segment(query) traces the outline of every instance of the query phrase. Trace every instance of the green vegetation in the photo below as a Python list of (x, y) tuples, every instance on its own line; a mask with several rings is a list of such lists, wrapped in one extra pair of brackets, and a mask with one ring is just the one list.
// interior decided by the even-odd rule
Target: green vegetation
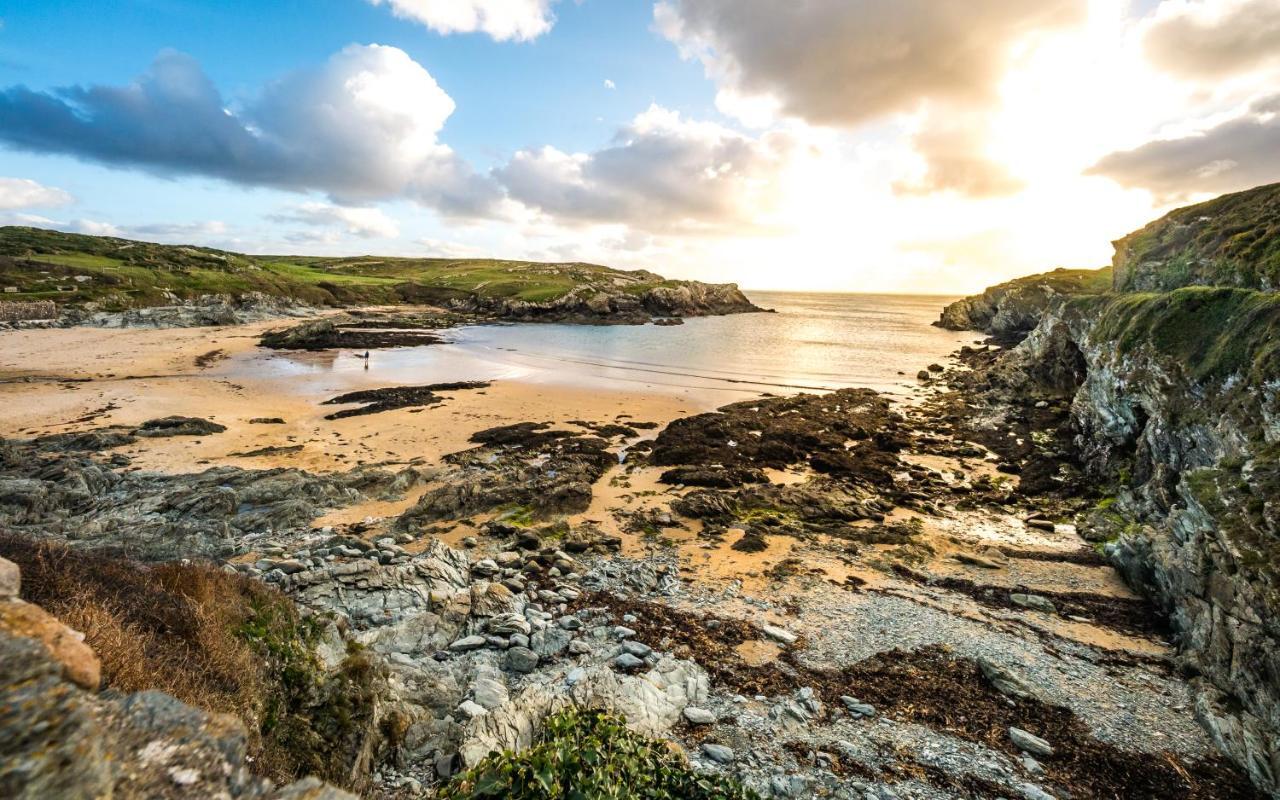
[(1181, 365), (1197, 380), (1218, 380), (1238, 374), (1249, 384), (1257, 385), (1280, 376), (1280, 294), (1241, 289), (1202, 287), (1188, 287), (1165, 293), (1139, 293), (1076, 300), (1077, 307), (1095, 316), (1097, 323), (1094, 334), (1096, 340), (1112, 342), (1121, 354), (1147, 347)]
[(1274, 184), (1220, 197), (1210, 201), (1178, 209), (1118, 241), (1115, 264), (1117, 291), (1164, 291), (1193, 284), (1275, 290), (1280, 287), (1280, 184)]
[(240, 295), (255, 292), (317, 305), (428, 303), (472, 295), (539, 302), (557, 299), (579, 286), (592, 286), (638, 294), (659, 286), (681, 285), (646, 271), (624, 271), (583, 263), (546, 263), (476, 259), (352, 257), (256, 256), (199, 247), (162, 245), (116, 238), (72, 234), (27, 227), (0, 227), (0, 287), (16, 287), (19, 292), (0, 295), (0, 300), (52, 300), (62, 303), (96, 303), (106, 311), (164, 304), (170, 294), (184, 300), (208, 294)]
[(619, 718), (597, 710), (572, 709), (549, 716), (537, 744), (519, 753), (508, 751), (492, 754), (444, 788), (439, 795), (443, 800), (478, 800), (482, 798), (505, 798), (511, 800), (733, 800), (752, 800), (758, 795), (733, 781), (711, 774), (695, 772), (684, 759), (665, 744), (631, 732)]

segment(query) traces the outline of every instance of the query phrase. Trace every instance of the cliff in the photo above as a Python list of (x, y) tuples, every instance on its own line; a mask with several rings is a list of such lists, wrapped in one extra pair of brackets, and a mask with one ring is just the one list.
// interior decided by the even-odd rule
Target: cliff
[(1069, 296), (1098, 294), (1107, 291), (1111, 284), (1111, 271), (1106, 268), (1098, 270), (1071, 270), (1060, 268), (1050, 272), (1017, 279), (988, 288), (981, 294), (964, 298), (948, 305), (935, 325), (950, 330), (980, 330), (1002, 339), (1020, 339), (1036, 327), (1044, 313), (1059, 299)]
[[(1010, 404), (1046, 389), (1045, 376), (1056, 376), (1054, 389), (1069, 396), (1077, 458), (1105, 500), (1078, 520), (1083, 533), (1096, 541), (1130, 584), (1151, 597), (1172, 621), (1184, 666), (1198, 677), (1197, 715), (1220, 748), (1248, 770), (1255, 783), (1273, 793), (1280, 787), (1280, 294), (1275, 293), (1278, 187), (1272, 185), (1180, 210), (1116, 242), (1115, 288), (1144, 290), (1046, 298), (1005, 285), (951, 307), (943, 319), (969, 323), (996, 335), (1010, 330), (1001, 319), (1036, 319), (1028, 334), (992, 367), (995, 385)], [(1065, 388), (1057, 377), (1072, 376)]]

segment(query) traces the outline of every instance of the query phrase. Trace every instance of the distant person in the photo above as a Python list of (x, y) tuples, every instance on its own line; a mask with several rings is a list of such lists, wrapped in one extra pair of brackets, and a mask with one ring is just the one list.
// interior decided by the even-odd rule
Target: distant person
[(363, 356), (364, 362), (364, 369), (367, 371), (369, 368), (369, 363), (370, 355), (369, 351), (366, 351)]

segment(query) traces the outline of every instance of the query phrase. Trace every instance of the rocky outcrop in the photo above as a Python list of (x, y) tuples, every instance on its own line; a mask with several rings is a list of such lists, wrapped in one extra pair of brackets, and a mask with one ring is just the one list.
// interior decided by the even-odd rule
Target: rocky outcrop
[(169, 417), (134, 429), (111, 429), (31, 440), (0, 440), (0, 525), (78, 546), (115, 548), (143, 560), (198, 557), (229, 557), (255, 547), (263, 541), (281, 542), (309, 531), (311, 523), (324, 509), (345, 506), (367, 498), (398, 497), (422, 479), (421, 471), (409, 468), (396, 472), (361, 467), (344, 474), (320, 475), (293, 469), (248, 470), (222, 466), (199, 473), (171, 475), (121, 470), (128, 458), (97, 453), (97, 449), (129, 442), (134, 435), (195, 435), (212, 430), (208, 421)]
[(120, 311), (103, 310), (92, 304), (65, 307), (55, 323), (60, 328), (80, 325), (105, 328), (133, 328), (140, 327), (173, 328), (229, 326), (280, 318), (305, 316), (315, 312), (314, 308), (291, 299), (257, 292), (239, 294), (211, 294), (185, 300), (171, 294), (163, 304)]
[(1064, 297), (1104, 292), (1110, 287), (1110, 271), (1106, 269), (1092, 271), (1059, 269), (1048, 273), (1021, 278), (988, 288), (981, 294), (960, 299), (946, 306), (935, 325), (950, 330), (980, 330), (1001, 339), (1020, 339), (1035, 328), (1045, 313)]
[(1191, 287), (1160, 295), (1122, 295), (1061, 301), (1047, 309), (1026, 339), (992, 367), (992, 381), (1017, 405), (1027, 396), (1043, 396), (1047, 388), (1070, 396), (1078, 455), (1093, 483), (1107, 492), (1104, 508), (1083, 517), (1084, 533), (1098, 541), (1129, 583), (1154, 599), (1171, 620), (1185, 665), (1199, 676), (1197, 714), (1220, 747), (1248, 770), (1255, 783), (1273, 792), (1280, 786), (1280, 506), (1280, 363), (1274, 346), (1280, 326), (1280, 301), (1270, 293)]
[(199, 797), (223, 797), (250, 800), (354, 800), (354, 796), (311, 777), (280, 789), (252, 773), (246, 754), (248, 733), (240, 721), (228, 715), (205, 713), (160, 692), (98, 693), (97, 657), (79, 635), (37, 607), (17, 598), (19, 575), (15, 564), (0, 558), (0, 796), (22, 800), (111, 798), (129, 800)]
[(589, 285), (576, 288), (555, 299), (539, 301), (475, 294), (451, 299), (447, 304), (452, 310), (523, 322), (565, 322), (589, 324), (644, 324), (659, 318), (711, 316), (762, 311), (739, 290), (736, 284), (710, 284), (694, 281), (666, 281), (656, 286), (634, 285), (613, 286)]

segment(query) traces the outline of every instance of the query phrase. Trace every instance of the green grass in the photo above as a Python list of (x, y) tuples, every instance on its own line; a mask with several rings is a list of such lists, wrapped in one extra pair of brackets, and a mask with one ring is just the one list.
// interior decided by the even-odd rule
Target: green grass
[(403, 258), (369, 256), (340, 258), (276, 255), (255, 256), (208, 248), (165, 245), (15, 226), (0, 228), (0, 286), (16, 286), (20, 291), (0, 296), (7, 300), (52, 299), (71, 304), (95, 303), (106, 311), (163, 304), (171, 294), (185, 300), (207, 294), (240, 294), (258, 292), (317, 305), (378, 304), (436, 301), (470, 295), (540, 302), (551, 301), (582, 287), (640, 294), (656, 286), (681, 285), (646, 271), (623, 271), (586, 263), (548, 263), (486, 259)]
[(1117, 243), (1116, 265), (1120, 291), (1144, 290), (1168, 290), (1193, 284), (1275, 290), (1280, 287), (1280, 184), (1273, 184), (1219, 197), (1206, 202), (1174, 210), (1164, 217), (1125, 237)]
[(1197, 380), (1222, 379), (1236, 374), (1254, 386), (1280, 378), (1280, 296), (1275, 293), (1216, 287), (1188, 287), (1165, 293), (1138, 293), (1077, 300), (1076, 305), (1097, 316), (1094, 339), (1113, 343), (1121, 354), (1147, 348), (1180, 364)]

